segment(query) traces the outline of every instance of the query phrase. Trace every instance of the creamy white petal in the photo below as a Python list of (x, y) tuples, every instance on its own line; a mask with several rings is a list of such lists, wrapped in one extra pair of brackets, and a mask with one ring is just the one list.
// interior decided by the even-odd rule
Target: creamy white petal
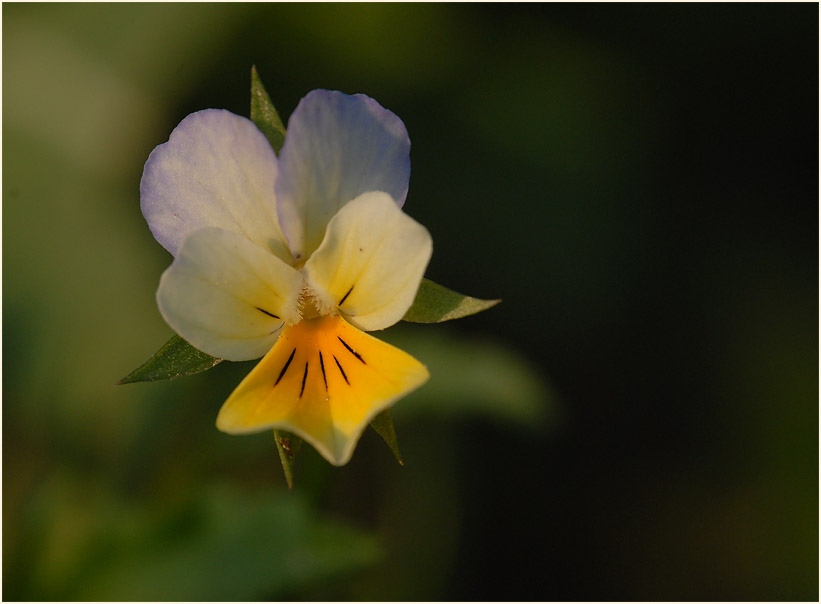
[(302, 99), (289, 120), (287, 135), (280, 156), (280, 175), (276, 183), (279, 221), (296, 261), (307, 259), (323, 240), (326, 225), (342, 206), (362, 193), (369, 191), (386, 191), (401, 208), (407, 194), (410, 171), (410, 141), (402, 120), (374, 100), (362, 94), (350, 96), (337, 91), (315, 90)]
[(270, 250), (283, 260), (290, 263), (292, 259), (279, 226), (276, 209), (274, 183), (277, 176), (277, 159), (268, 141), (250, 120), (223, 110), (210, 109), (197, 112), (186, 117), (172, 132), (168, 142), (155, 148), (146, 162), (140, 186), (142, 211), (157, 241), (174, 255), (185, 238), (196, 230), (206, 227), (216, 227), (237, 233)]
[(299, 321), (298, 302), (303, 283), (300, 273), (265, 249), (235, 233), (217, 228), (207, 228), (195, 232), (184, 240), (173, 263), (162, 275), (157, 295), (158, 306), (163, 317), (178, 334), (199, 350), (216, 357), (234, 361), (250, 360), (263, 356), (275, 343), (284, 324)]
[(370, 192), (361, 195), (344, 206), (330, 222), (323, 242), (310, 258), (303, 269), (308, 285), (315, 293), (320, 305), (326, 311), (334, 308), (355, 326), (367, 331), (383, 329), (399, 321), (412, 304), (432, 253), (432, 239), (425, 228), (402, 211), (388, 194), (381, 192)]

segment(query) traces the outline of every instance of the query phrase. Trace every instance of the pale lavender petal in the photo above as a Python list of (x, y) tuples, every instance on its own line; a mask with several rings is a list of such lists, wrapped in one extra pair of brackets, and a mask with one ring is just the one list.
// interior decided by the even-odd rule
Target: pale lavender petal
[(390, 195), (401, 208), (406, 198), (410, 173), (410, 141), (404, 125), (398, 117), (365, 95), (347, 95), (337, 91), (314, 90), (302, 99), (289, 120), (286, 138), (280, 156), (280, 174), (276, 182), (279, 222), (295, 259), (304, 261), (322, 242), (327, 224), (340, 208), (364, 192), (383, 191)]
[(158, 242), (174, 255), (184, 239), (196, 230), (206, 227), (216, 227), (236, 233), (271, 251), (285, 262), (291, 263), (292, 259), (278, 224), (274, 188), (277, 171), (277, 159), (268, 141), (250, 120), (223, 110), (210, 109), (197, 112), (186, 117), (172, 132), (168, 142), (155, 148), (146, 163), (140, 186), (141, 208), (151, 230)]

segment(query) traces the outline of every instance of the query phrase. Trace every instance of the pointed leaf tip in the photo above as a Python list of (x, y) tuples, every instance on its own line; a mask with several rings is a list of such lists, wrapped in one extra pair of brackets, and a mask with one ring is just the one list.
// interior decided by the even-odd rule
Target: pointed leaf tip
[(251, 95), (250, 118), (266, 137), (274, 150), (278, 154), (284, 142), (286, 130), (260, 78), (255, 65), (251, 71)]
[(404, 321), (420, 323), (437, 323), (473, 315), (488, 309), (501, 302), (501, 300), (485, 300), (463, 295), (435, 283), (424, 277), (412, 305), (403, 318)]
[(281, 463), (289, 489), (293, 490), (293, 468), (296, 456), (302, 444), (303, 440), (299, 437), (291, 433), (280, 430), (273, 430)]
[(389, 447), (400, 465), (404, 465), (398, 446), (398, 444), (390, 409), (386, 409), (380, 413), (371, 421), (370, 425), (382, 438)]
[(165, 344), (148, 360), (138, 368), (117, 382), (118, 385), (146, 381), (154, 381), (177, 378), (198, 373), (212, 368), (223, 360), (203, 353), (175, 334), (169, 341)]

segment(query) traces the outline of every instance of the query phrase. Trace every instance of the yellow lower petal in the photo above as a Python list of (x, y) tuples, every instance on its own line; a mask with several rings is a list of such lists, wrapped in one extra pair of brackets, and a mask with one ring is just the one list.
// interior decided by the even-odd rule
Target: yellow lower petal
[(427, 369), (413, 357), (353, 327), (340, 317), (325, 316), (286, 326), (274, 346), (224, 403), (217, 418), (217, 427), (224, 432), (235, 434), (249, 433), (274, 428), (286, 430), (296, 434), (311, 444), (332, 464), (341, 465), (347, 463), (363, 430), (376, 415), (397, 400), (423, 384), (429, 377)]

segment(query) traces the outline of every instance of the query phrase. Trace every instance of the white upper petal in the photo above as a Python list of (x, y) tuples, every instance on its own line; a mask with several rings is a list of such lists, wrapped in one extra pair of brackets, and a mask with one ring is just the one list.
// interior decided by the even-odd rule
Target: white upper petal
[(386, 191), (401, 208), (407, 194), (410, 171), (410, 142), (404, 125), (398, 117), (365, 95), (346, 95), (338, 91), (314, 90), (302, 99), (290, 118), (284, 145), (280, 154), (280, 175), (276, 183), (279, 221), (296, 261), (307, 259), (323, 240), (326, 225), (342, 206), (366, 191)]
[(361, 195), (343, 207), (329, 223), (323, 242), (310, 258), (303, 269), (306, 281), (326, 310), (334, 308), (356, 327), (367, 331), (387, 328), (400, 320), (412, 304), (432, 253), (432, 240), (427, 230), (401, 210), (388, 194), (381, 192), (370, 192)]
[(196, 232), (184, 240), (172, 264), (162, 275), (157, 295), (160, 312), (171, 327), (182, 337), (196, 348), (215, 357), (236, 361), (255, 359), (263, 355), (273, 346), (285, 322), (293, 323), (299, 320), (298, 302), (303, 282), (299, 272), (266, 250), (238, 234), (220, 229), (206, 228)]
[(277, 176), (277, 159), (268, 141), (250, 120), (223, 110), (210, 109), (197, 112), (186, 117), (172, 132), (168, 142), (155, 148), (145, 165), (140, 187), (142, 211), (156, 239), (174, 256), (187, 235), (203, 227), (217, 227), (240, 234), (251, 241), (268, 249), (287, 262), (293, 262), (279, 226), (276, 210), (274, 183)]

